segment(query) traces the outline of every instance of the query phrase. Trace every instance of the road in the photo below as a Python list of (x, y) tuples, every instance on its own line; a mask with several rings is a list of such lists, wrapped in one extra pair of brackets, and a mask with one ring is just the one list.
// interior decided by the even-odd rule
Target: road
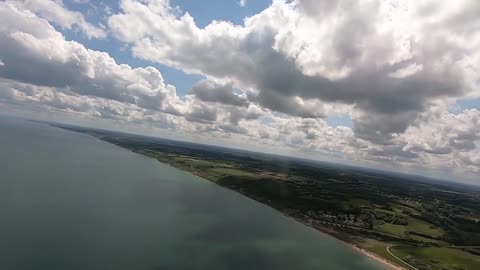
[(406, 262), (395, 255), (390, 251), (390, 248), (394, 246), (395, 245), (388, 245), (386, 249), (389, 254), (395, 258), (411, 268), (412, 269), (417, 270), (421, 270), (417, 268)]

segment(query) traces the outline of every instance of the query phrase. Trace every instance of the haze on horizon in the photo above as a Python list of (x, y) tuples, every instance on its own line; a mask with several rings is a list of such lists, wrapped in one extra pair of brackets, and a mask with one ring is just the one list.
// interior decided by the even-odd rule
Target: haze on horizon
[(277, 151), (294, 155), (427, 175), (448, 176), (450, 180), (479, 184), (480, 158), (480, 2), (473, 0), (451, 1), (416, 0), (320, 1), (315, 0), (271, 1), (192, 1), (144, 0), (100, 1), (78, 0), (8, 0), (0, 2), (0, 110), (5, 114), (93, 126), (151, 135), (267, 151)]

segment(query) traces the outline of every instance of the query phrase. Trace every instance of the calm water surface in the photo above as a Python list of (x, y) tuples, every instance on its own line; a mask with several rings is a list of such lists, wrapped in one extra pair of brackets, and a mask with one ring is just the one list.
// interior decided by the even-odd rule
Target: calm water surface
[(41, 124), (16, 119), (0, 118), (0, 270), (116, 270), (205, 269), (330, 269), (384, 269), (373, 261), (353, 251), (340, 241), (291, 220), (261, 204), (187, 173), (91, 137)]

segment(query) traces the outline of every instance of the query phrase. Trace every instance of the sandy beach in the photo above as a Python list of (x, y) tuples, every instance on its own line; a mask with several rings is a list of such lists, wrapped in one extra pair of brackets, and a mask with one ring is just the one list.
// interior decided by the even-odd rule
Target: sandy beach
[(309, 224), (300, 219), (296, 218), (274, 208), (271, 208), (275, 211), (302, 224), (335, 238), (341, 241), (347, 245), (351, 248), (360, 253), (381, 264), (385, 266), (391, 270), (411, 270), (400, 266), (391, 262), (386, 259), (379, 256), (373, 253), (361, 248), (354, 244), (346, 241), (337, 237), (338, 232), (334, 230), (321, 226), (312, 226), (312, 224)]
[(382, 264), (392, 270), (409, 270), (409, 269), (402, 267), (399, 266), (379, 256), (357, 246), (352, 244), (346, 243), (348, 244), (355, 250), (363, 254), (371, 259), (376, 261)]

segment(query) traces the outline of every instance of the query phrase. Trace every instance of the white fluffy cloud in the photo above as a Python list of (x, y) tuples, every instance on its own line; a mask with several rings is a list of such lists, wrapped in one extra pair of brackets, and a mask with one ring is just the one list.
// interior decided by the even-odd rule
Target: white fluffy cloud
[[(20, 8), (28, 10), (49, 21), (51, 21), (66, 29), (71, 29), (75, 27), (84, 33), (87, 38), (106, 38), (106, 32), (102, 29), (87, 22), (83, 15), (79, 12), (68, 10), (63, 4), (62, 0), (7, 0), (7, 2)], [(85, 1), (81, 2), (85, 4)]]
[(28, 11), (20, 10), (14, 6), (7, 3), (0, 3), (0, 57), (4, 65), (0, 66), (0, 76), (9, 79), (36, 85), (54, 87), (59, 91), (67, 93), (72, 92), (78, 95), (91, 96), (103, 98), (136, 105), (141, 108), (178, 114), (182, 114), (181, 102), (176, 95), (174, 86), (165, 84), (162, 76), (158, 70), (152, 67), (140, 68), (132, 68), (127, 65), (119, 65), (107, 53), (90, 50), (75, 41), (68, 41), (46, 21), (35, 16)]

